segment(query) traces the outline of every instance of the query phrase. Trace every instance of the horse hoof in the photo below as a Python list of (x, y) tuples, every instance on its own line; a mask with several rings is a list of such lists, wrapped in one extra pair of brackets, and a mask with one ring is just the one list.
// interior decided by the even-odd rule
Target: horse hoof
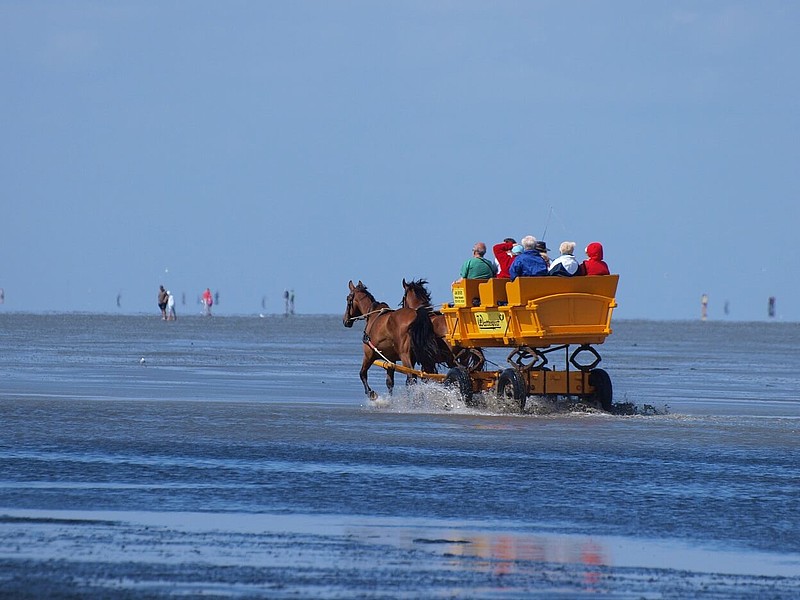
[(378, 394), (373, 390), (370, 390), (370, 392), (368, 394), (369, 399), (373, 401), (377, 399), (378, 398)]

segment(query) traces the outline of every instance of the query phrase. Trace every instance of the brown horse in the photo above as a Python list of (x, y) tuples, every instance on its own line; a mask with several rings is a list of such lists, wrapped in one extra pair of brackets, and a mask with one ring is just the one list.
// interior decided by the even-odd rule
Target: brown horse
[[(344, 327), (352, 327), (355, 321), (361, 319), (365, 320), (363, 343), (364, 356), (360, 372), (360, 377), (369, 398), (374, 399), (377, 395), (369, 386), (367, 373), (374, 361), (381, 358), (393, 363), (400, 360), (404, 366), (411, 368), (417, 363), (421, 364), (423, 372), (436, 373), (436, 339), (431, 322), (426, 309), (401, 308), (393, 311), (386, 303), (376, 301), (365, 285), (360, 281), (355, 285), (350, 280), (346, 308), (343, 318)], [(394, 370), (387, 368), (386, 383), (390, 395), (394, 386)], [(408, 376), (407, 383), (414, 379)]]
[(459, 364), (471, 371), (480, 370), (483, 366), (485, 359), (482, 351), (478, 348), (467, 349), (457, 345), (451, 347), (446, 340), (448, 329), (445, 317), (440, 313), (434, 310), (430, 294), (426, 286), (428, 282), (424, 279), (414, 280), (407, 282), (403, 278), (404, 295), (400, 306), (416, 309), (425, 308), (429, 311), (437, 341), (436, 363), (446, 363), (450, 368)]

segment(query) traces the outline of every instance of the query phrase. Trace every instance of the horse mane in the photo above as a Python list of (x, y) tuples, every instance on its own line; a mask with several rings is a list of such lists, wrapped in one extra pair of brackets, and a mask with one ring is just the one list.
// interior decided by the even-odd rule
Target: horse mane
[(361, 292), (368, 298), (372, 305), (372, 311), (380, 308), (389, 308), (388, 304), (384, 302), (378, 302), (373, 295), (363, 283), (359, 282), (355, 287), (355, 290)]
[(405, 307), (405, 297), (408, 292), (412, 292), (416, 295), (418, 299), (422, 301), (424, 306), (430, 306), (432, 303), (430, 293), (426, 286), (429, 282), (425, 279), (421, 279), (417, 280), (413, 280), (407, 283), (407, 290), (400, 304)]
[(409, 325), (408, 332), (411, 338), (412, 360), (421, 365), (423, 371), (430, 373), (436, 373), (437, 357), (438, 349), (437, 340), (430, 317), (425, 307), (416, 309), (416, 315), (412, 323)]

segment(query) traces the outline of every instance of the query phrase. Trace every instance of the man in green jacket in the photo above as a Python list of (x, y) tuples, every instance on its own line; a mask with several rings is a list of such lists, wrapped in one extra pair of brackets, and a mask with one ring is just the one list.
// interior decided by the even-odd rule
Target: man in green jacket
[(473, 256), (462, 264), (460, 275), (462, 279), (490, 279), (496, 275), (495, 265), (490, 261), (484, 258), (486, 251), (486, 245), (482, 242), (477, 242), (473, 247)]

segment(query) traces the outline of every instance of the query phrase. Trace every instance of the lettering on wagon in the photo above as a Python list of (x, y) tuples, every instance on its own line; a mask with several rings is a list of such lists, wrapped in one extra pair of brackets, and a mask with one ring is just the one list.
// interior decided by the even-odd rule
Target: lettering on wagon
[(488, 311), (486, 312), (476, 312), (475, 315), (476, 322), (479, 330), (484, 331), (495, 331), (503, 329), (503, 326), (505, 315), (497, 311)]

